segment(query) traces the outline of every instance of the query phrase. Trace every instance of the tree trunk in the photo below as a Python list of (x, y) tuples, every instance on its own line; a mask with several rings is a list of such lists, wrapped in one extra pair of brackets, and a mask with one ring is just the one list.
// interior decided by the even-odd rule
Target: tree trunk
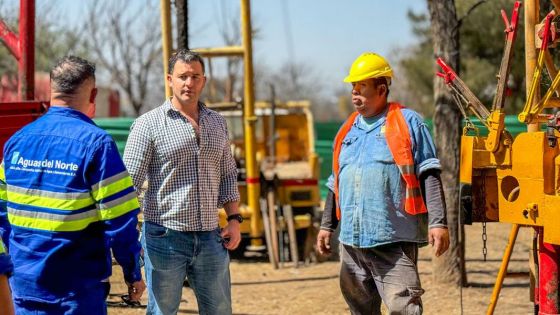
[(188, 38), (188, 0), (175, 0), (176, 10), (177, 32), (177, 49), (189, 49)]
[[(435, 140), (439, 158), (442, 165), (442, 182), (445, 189), (445, 196), (447, 207), (447, 216), (450, 235), (450, 246), (448, 251), (437, 259), (434, 255), (432, 260), (434, 281), (441, 283), (461, 285), (466, 284), (466, 275), (464, 265), (464, 241), (464, 229), (458, 222), (459, 206), (459, 157), (461, 126), (461, 116), (458, 108), (442, 79), (434, 76), (434, 92), (435, 108), (433, 120)], [(428, 0), (434, 51), (435, 57), (442, 57), (446, 63), (459, 73), (460, 58), (459, 53), (459, 28), (454, 0)]]

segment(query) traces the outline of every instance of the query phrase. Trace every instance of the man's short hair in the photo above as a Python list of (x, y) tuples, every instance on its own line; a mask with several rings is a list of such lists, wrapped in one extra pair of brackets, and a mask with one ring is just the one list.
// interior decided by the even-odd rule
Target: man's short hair
[(373, 83), (374, 87), (376, 87), (380, 85), (385, 85), (386, 87), (386, 94), (387, 98), (390, 92), (389, 87), (391, 83), (391, 78), (389, 77), (380, 77), (376, 78), (373, 78)]
[(205, 67), (204, 62), (202, 58), (198, 53), (185, 49), (181, 49), (179, 50), (173, 54), (169, 60), (168, 67), (168, 71), (167, 69), (168, 74), (172, 74), (173, 72), (174, 67), (177, 61), (180, 60), (186, 63), (197, 62), (201, 63), (203, 75), (205, 72)]
[(50, 73), (51, 89), (59, 93), (68, 94), (74, 94), (76, 91), (86, 80), (91, 78), (95, 80), (95, 64), (92, 63), (82, 58), (75, 56), (66, 56), (61, 58), (53, 68)]

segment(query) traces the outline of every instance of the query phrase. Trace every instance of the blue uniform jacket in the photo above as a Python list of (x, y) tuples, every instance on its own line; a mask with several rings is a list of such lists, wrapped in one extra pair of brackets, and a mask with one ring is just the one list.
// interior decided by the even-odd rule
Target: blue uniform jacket
[(122, 267), (126, 281), (133, 282), (141, 279), (139, 261), (140, 245), (138, 241), (137, 220), (139, 205), (136, 192), (112, 138), (85, 115), (71, 108), (51, 107), (47, 113), (34, 122), (24, 127), (8, 140), (4, 148), (4, 160), (0, 166), (0, 233), (14, 264), (14, 271), (11, 282), (14, 298), (39, 298), (43, 300), (54, 300), (58, 298), (87, 291), (89, 287), (98, 286), (100, 281), (109, 277), (111, 273), (111, 248), (116, 259)]

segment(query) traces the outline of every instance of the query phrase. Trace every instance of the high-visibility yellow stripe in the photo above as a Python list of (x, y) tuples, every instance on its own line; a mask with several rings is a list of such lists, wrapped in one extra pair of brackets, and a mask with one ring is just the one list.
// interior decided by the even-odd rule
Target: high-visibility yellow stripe
[(91, 195), (89, 191), (83, 192), (59, 192), (44, 190), (28, 188), (19, 187), (14, 185), (7, 185), (7, 191), (31, 196), (33, 196), (50, 198), (68, 200), (84, 199), (91, 198)]
[(7, 191), (6, 184), (0, 181), (0, 200), (7, 200)]
[(6, 252), (5, 246), (4, 245), (2, 241), (0, 239), (0, 254), (5, 254)]
[(91, 217), (73, 221), (54, 221), (46, 219), (38, 218), (31, 218), (8, 213), (8, 219), (11, 225), (20, 227), (36, 229), (50, 231), (60, 232), (73, 231), (79, 231), (84, 229), (90, 224), (99, 220), (99, 217)]
[(97, 189), (93, 190), (92, 195), (95, 200), (101, 200), (117, 193), (133, 186), (131, 177), (127, 175), (126, 177), (119, 179), (119, 180), (107, 185), (102, 185)]
[(104, 220), (108, 220), (116, 218), (122, 215), (138, 208), (139, 208), (139, 203), (137, 199), (133, 198), (125, 202), (110, 208), (100, 210), (101, 219)]
[(14, 203), (39, 207), (61, 210), (65, 210), (70, 211), (80, 209), (95, 204), (95, 201), (91, 197), (78, 199), (61, 199), (57, 198), (34, 195), (30, 195), (11, 191), (8, 188), (7, 195), (7, 200)]
[(5, 176), (4, 163), (3, 160), (0, 164), (0, 181), (4, 182), (6, 181)]

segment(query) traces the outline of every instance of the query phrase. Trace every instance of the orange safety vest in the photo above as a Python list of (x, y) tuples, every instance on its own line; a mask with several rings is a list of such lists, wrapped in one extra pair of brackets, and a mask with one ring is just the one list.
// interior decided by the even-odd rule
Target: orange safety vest
[[(419, 181), (415, 173), (415, 165), (412, 152), (412, 144), (408, 126), (401, 111), (404, 106), (397, 103), (389, 103), (389, 109), (387, 115), (385, 127), (385, 134), (388, 145), (393, 158), (406, 184), (405, 207), (405, 211), (412, 215), (422, 214), (428, 212), (422, 197)], [(342, 142), (347, 134), (350, 130), (359, 112), (354, 112), (346, 121), (337, 134), (334, 140), (333, 165), (334, 185), (334, 191), (336, 202), (336, 213), (338, 220), (341, 217), (339, 203), (338, 174), (339, 172), (339, 157), (342, 146)]]

